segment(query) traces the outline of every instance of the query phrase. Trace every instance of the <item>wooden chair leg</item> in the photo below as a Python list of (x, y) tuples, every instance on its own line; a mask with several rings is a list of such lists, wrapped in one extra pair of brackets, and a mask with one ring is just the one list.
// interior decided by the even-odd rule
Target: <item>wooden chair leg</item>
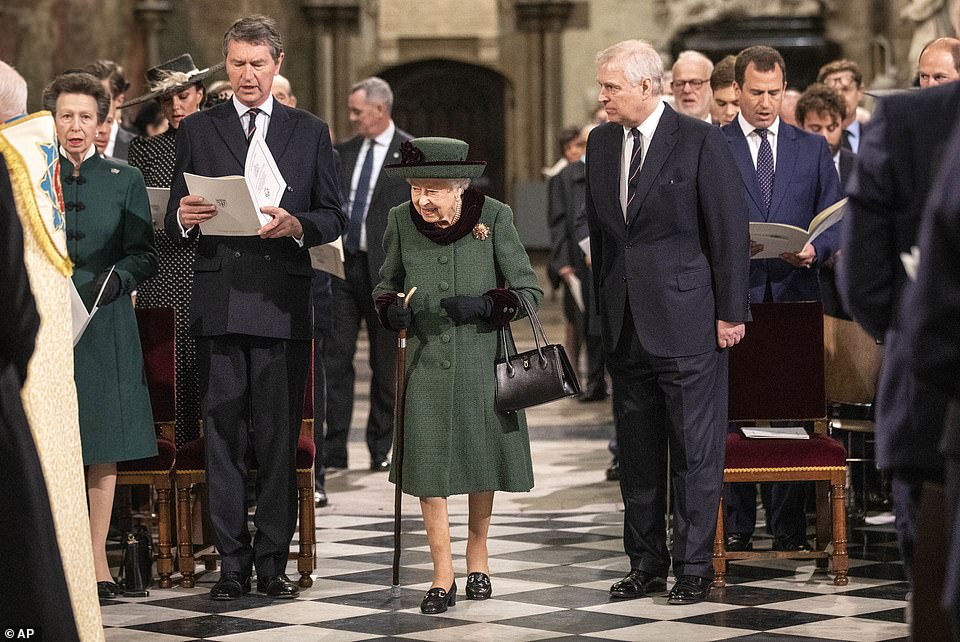
[(715, 576), (712, 587), (716, 588), (724, 588), (727, 569), (727, 564), (725, 544), (724, 507), (723, 498), (721, 494), (718, 510), (713, 551), (713, 563)]
[(300, 538), (298, 558), (299, 586), (309, 588), (313, 585), (312, 572), (315, 567), (315, 554), (314, 550), (315, 536), (315, 515), (313, 502), (314, 494), (314, 486), (313, 467), (304, 471), (297, 471), (300, 520)]
[(177, 510), (179, 569), (182, 577), (181, 584), (184, 588), (192, 588), (195, 584), (195, 561), (193, 551), (191, 493), (192, 483), (177, 484)]
[[(156, 488), (157, 494), (158, 524), (158, 546), (157, 569), (159, 577), (159, 588), (172, 588), (173, 557), (172, 553), (173, 531), (171, 508), (171, 487), (164, 487), (158, 485)], [(173, 483), (171, 474), (169, 479), (165, 481), (172, 487)]]
[[(831, 511), (830, 507), (829, 482), (825, 481), (815, 481), (816, 497), (816, 524), (815, 547), (815, 551), (825, 551), (827, 546), (831, 540)], [(828, 560), (826, 557), (816, 558), (816, 567), (819, 569), (826, 569), (828, 565)]]
[(849, 564), (847, 546), (845, 498), (845, 491), (843, 475), (838, 475), (831, 481), (831, 493), (833, 524), (833, 566), (835, 574), (834, 584), (838, 586), (844, 586), (848, 584), (848, 568)]

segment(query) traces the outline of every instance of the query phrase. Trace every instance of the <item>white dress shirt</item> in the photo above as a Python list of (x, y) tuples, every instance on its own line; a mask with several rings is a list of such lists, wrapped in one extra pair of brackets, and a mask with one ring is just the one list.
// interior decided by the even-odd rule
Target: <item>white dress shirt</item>
[[(253, 135), (265, 138), (272, 115), (272, 111), (274, 106), (274, 100), (272, 96), (268, 96), (267, 100), (262, 104), (258, 106), (262, 113), (256, 114), (256, 130)], [(244, 105), (234, 96), (232, 99), (232, 103), (240, 118), (244, 134), (245, 135), (249, 128), (249, 121), (251, 116), (248, 113), (251, 108)]]
[(372, 196), (390, 145), (396, 131), (395, 123), (391, 119), (386, 130), (374, 139), (365, 139), (362, 145), (354, 167), (351, 182), (347, 213), (352, 216), (353, 204), (356, 196), (356, 192), (364, 160), (372, 143), (373, 161), (372, 170), (369, 183), (365, 209), (362, 213), (362, 223), (358, 250), (367, 252), (367, 234), (365, 222), (371, 203)]
[[(627, 215), (627, 199), (630, 164), (634, 149), (631, 127), (624, 126), (624, 142), (622, 148), (622, 155), (620, 177), (620, 201), (625, 220)], [(665, 108), (663, 101), (658, 101), (657, 107), (637, 128), (640, 133), (640, 140), (642, 148), (640, 166), (642, 171), (642, 166), (646, 159), (652, 138), (656, 130)]]
[[(747, 122), (741, 112), (737, 117), (737, 121), (747, 141), (753, 164), (754, 169), (756, 169), (760, 145), (762, 140), (755, 127)], [(768, 132), (767, 137), (770, 142), (774, 165), (774, 171), (776, 171), (777, 157), (777, 143), (779, 131), (780, 120), (779, 115), (767, 129)]]

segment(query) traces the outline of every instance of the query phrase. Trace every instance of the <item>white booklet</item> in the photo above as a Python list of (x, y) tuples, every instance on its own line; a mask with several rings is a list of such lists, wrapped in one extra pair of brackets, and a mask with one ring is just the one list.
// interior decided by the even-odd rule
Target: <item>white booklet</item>
[(327, 272), (342, 279), (345, 279), (344, 262), (344, 253), (342, 241), (342, 236), (330, 243), (309, 248), (311, 262), (313, 269)]
[(161, 229), (164, 227), (164, 221), (170, 192), (169, 188), (147, 187), (149, 202), (151, 210), (151, 216), (155, 226)]
[(71, 309), (73, 328), (73, 345), (76, 346), (85, 330), (95, 314), (98, 310), (100, 301), (107, 283), (115, 269), (115, 264), (111, 268), (98, 293), (93, 305), (92, 309), (88, 311), (71, 277), (67, 277), (70, 292), (71, 302)]
[(767, 439), (809, 439), (809, 435), (802, 426), (789, 426), (787, 427), (741, 427), (740, 429), (744, 436), (748, 438)]
[(201, 225), (201, 231), (207, 235), (238, 236), (256, 236), (263, 225), (270, 221), (271, 217), (260, 212), (261, 207), (278, 206), (287, 186), (268, 147), (262, 137), (255, 135), (251, 140), (245, 162), (245, 176), (205, 177), (185, 172), (184, 177), (190, 194), (202, 196), (206, 200), (216, 205), (217, 214)]
[(574, 274), (571, 274), (569, 278), (566, 282), (566, 284), (570, 291), (572, 297), (579, 310), (583, 313), (585, 310), (585, 304), (583, 296), (583, 289), (581, 280)]
[(779, 258), (780, 254), (800, 252), (806, 244), (811, 243), (825, 231), (842, 220), (845, 215), (848, 199), (844, 198), (828, 207), (814, 217), (807, 229), (780, 223), (758, 222), (749, 222), (749, 228), (750, 240), (763, 246), (762, 251), (750, 258), (755, 259)]

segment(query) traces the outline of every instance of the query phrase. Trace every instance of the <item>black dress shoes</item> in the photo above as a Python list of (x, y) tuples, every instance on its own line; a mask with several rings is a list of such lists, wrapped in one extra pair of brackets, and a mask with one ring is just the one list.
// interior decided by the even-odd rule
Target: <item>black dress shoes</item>
[(385, 458), (376, 458), (371, 461), (370, 470), (374, 472), (388, 472), (390, 469), (390, 463), (388, 459), (384, 457)]
[(666, 588), (666, 581), (664, 577), (659, 577), (639, 569), (632, 569), (628, 575), (621, 580), (613, 584), (610, 589), (610, 596), (616, 598), (638, 598), (665, 592)]
[(231, 571), (222, 573), (220, 578), (210, 591), (211, 598), (218, 601), (235, 600), (250, 592), (251, 586), (251, 581), (249, 575), (244, 575), (238, 572)]
[(112, 581), (97, 581), (98, 595), (98, 599), (108, 599), (116, 597), (122, 592), (116, 583)]
[(796, 541), (790, 538), (774, 538), (773, 547), (772, 547), (774, 551), (796, 552), (809, 552), (812, 550), (806, 541)]
[(708, 596), (712, 583), (712, 579), (690, 575), (681, 575), (670, 592), (668, 598), (668, 603), (676, 605), (693, 604), (701, 602)]
[(427, 591), (421, 603), (420, 608), (421, 612), (425, 614), (439, 614), (447, 611), (448, 607), (454, 606), (456, 602), (456, 596), (457, 588), (455, 580), (450, 589), (448, 591), (438, 587), (431, 588)]
[(605, 473), (607, 481), (620, 481), (620, 475), (619, 460), (616, 458), (614, 458)]
[(601, 401), (607, 399), (608, 393), (602, 389), (595, 389), (586, 392), (578, 397), (579, 402), (585, 403)]
[(261, 578), (258, 574), (257, 585), (257, 593), (264, 593), (269, 597), (280, 599), (291, 599), (299, 596), (299, 587), (294, 583), (284, 574), (266, 577)]
[(468, 573), (465, 590), (466, 598), (470, 600), (485, 600), (491, 597), (492, 593), (492, 587), (490, 579), (487, 574), (480, 572)]
[(315, 503), (315, 507), (320, 508), (328, 506), (328, 498), (326, 493), (323, 488), (315, 489), (314, 497)]
[(753, 549), (751, 538), (749, 535), (737, 533), (732, 533), (727, 536), (725, 543), (725, 549), (730, 552), (738, 552), (749, 551)]

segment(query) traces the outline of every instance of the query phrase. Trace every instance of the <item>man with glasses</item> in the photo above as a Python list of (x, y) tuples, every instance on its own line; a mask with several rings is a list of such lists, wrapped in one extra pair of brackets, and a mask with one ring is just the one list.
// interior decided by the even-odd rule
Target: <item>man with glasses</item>
[(853, 61), (842, 59), (825, 64), (819, 71), (817, 82), (824, 84), (838, 92), (846, 103), (846, 116), (842, 122), (844, 130), (842, 134), (841, 146), (855, 153), (859, 153), (859, 149), (862, 131), (861, 124), (857, 118), (859, 104), (863, 96), (863, 75), (858, 65)]
[(672, 68), (672, 85), (676, 108), (681, 113), (699, 120), (710, 122), (710, 106), (712, 98), (710, 79), (714, 66), (710, 59), (701, 53), (694, 51), (684, 51), (679, 54)]

